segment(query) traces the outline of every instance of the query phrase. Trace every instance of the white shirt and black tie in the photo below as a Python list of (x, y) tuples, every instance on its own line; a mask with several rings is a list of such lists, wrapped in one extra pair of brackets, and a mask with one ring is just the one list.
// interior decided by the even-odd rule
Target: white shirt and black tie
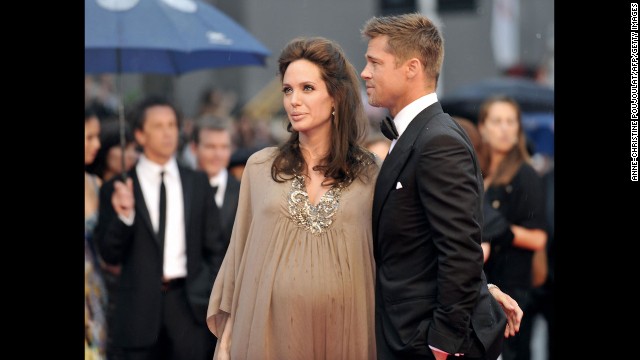
[[(135, 169), (154, 231), (157, 235), (159, 229), (160, 215), (160, 194), (161, 180), (164, 181), (166, 192), (166, 217), (163, 260), (163, 278), (170, 279), (186, 277), (187, 273), (186, 260), (186, 234), (184, 220), (184, 203), (182, 187), (179, 171), (175, 157), (162, 166), (153, 162), (141, 154)], [(134, 223), (135, 209), (130, 216), (126, 218), (122, 216), (118, 216), (126, 225), (130, 226)]]
[(209, 178), (210, 185), (214, 188), (215, 192), (215, 201), (218, 208), (222, 208), (224, 201), (224, 196), (226, 189), (228, 177), (228, 170), (223, 168), (216, 176)]
[(435, 92), (423, 96), (415, 100), (406, 106), (393, 118), (398, 134), (398, 139), (392, 140), (389, 151), (390, 153), (399, 139), (407, 128), (412, 120), (421, 112), (428, 107), (438, 101), (436, 93)]

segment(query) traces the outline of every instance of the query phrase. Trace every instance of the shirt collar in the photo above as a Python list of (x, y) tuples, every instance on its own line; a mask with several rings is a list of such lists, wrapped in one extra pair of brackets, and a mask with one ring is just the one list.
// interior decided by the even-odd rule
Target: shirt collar
[(158, 174), (164, 170), (165, 172), (165, 176), (171, 176), (175, 178), (179, 178), (179, 171), (176, 159), (173, 156), (166, 164), (162, 165), (158, 164), (150, 160), (143, 154), (141, 154), (138, 161), (137, 168), (142, 174)]
[(228, 172), (227, 169), (223, 168), (216, 176), (210, 178), (209, 181), (211, 186), (213, 187), (218, 186), (222, 184), (226, 184), (228, 176)]
[(423, 96), (415, 100), (406, 106), (395, 116), (393, 120), (396, 126), (399, 136), (400, 137), (407, 128), (411, 121), (422, 111), (429, 106), (433, 104), (438, 101), (437, 96), (435, 92), (428, 94)]

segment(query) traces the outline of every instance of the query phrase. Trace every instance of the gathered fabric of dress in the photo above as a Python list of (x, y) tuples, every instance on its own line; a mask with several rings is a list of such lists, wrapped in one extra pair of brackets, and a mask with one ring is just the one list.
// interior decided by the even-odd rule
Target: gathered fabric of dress
[(257, 152), (249, 159), (242, 178), (239, 204), (228, 250), (212, 289), (207, 316), (207, 325), (219, 339), (228, 321), (232, 319), (230, 359), (375, 359), (374, 300), (374, 265), (371, 222), (371, 213), (374, 187), (379, 168), (377, 163), (370, 161), (365, 174), (348, 185), (331, 187), (314, 205), (309, 202), (302, 176), (279, 184), (271, 178), (271, 168), (277, 149), (272, 147)]
[[(106, 318), (107, 294), (101, 271), (99, 260), (96, 250), (97, 248), (93, 242), (93, 232), (98, 220), (97, 211), (92, 214), (85, 217), (85, 324), (85, 360), (99, 360), (106, 359)], [(96, 195), (100, 191), (94, 175), (90, 175), (95, 186)]]

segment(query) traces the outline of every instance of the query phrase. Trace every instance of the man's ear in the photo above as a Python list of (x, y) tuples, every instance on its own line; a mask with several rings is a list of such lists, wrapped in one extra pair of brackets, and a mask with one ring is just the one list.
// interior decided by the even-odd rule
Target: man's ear
[(144, 139), (145, 139), (143, 132), (139, 129), (135, 129), (134, 132), (134, 136), (136, 140), (136, 141), (139, 145), (144, 147), (145, 143)]
[(406, 69), (407, 69), (406, 73), (408, 78), (413, 78), (418, 75), (422, 71), (423, 67), (420, 61), (416, 58), (412, 58), (406, 61)]

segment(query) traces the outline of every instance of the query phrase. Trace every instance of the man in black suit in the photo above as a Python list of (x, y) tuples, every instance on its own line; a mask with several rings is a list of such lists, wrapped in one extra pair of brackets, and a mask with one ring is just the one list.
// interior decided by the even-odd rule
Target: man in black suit
[(197, 122), (192, 134), (191, 150), (195, 156), (198, 169), (202, 170), (207, 174), (210, 183), (215, 192), (215, 202), (219, 209), (224, 235), (224, 242), (218, 243), (223, 246), (216, 250), (216, 258), (214, 264), (214, 270), (216, 275), (221, 265), (231, 236), (237, 208), (240, 189), (240, 183), (234, 176), (230, 175), (227, 169), (230, 161), (232, 149), (231, 136), (228, 126), (222, 119), (210, 116), (201, 119)]
[(365, 80), (369, 103), (373, 106), (387, 108), (394, 119), (383, 123), (383, 131), (392, 138), (391, 149), (380, 170), (375, 189), (373, 204), (374, 253), (377, 267), (376, 284), (376, 339), (378, 359), (445, 359), (450, 355), (463, 355), (468, 359), (496, 359), (500, 353), (506, 324), (505, 314), (489, 292), (483, 270), (483, 256), (481, 245), (483, 182), (474, 150), (464, 131), (439, 105), (435, 91), (444, 55), (443, 41), (438, 30), (430, 20), (418, 13), (395, 16), (373, 18), (366, 23), (362, 32), (369, 40), (366, 55), (367, 63), (360, 76)]
[(212, 359), (215, 339), (208, 330), (205, 323), (207, 305), (214, 278), (213, 263), (216, 247), (223, 240), (218, 210), (211, 200), (213, 193), (205, 174), (179, 166), (175, 157), (178, 141), (179, 118), (176, 109), (164, 99), (152, 97), (142, 101), (132, 115), (136, 140), (144, 151), (125, 183), (117, 179), (107, 182), (101, 190), (99, 223), (96, 232), (102, 257), (108, 264), (121, 264), (122, 268), (113, 323), (109, 325), (115, 347), (121, 348), (125, 359)]

